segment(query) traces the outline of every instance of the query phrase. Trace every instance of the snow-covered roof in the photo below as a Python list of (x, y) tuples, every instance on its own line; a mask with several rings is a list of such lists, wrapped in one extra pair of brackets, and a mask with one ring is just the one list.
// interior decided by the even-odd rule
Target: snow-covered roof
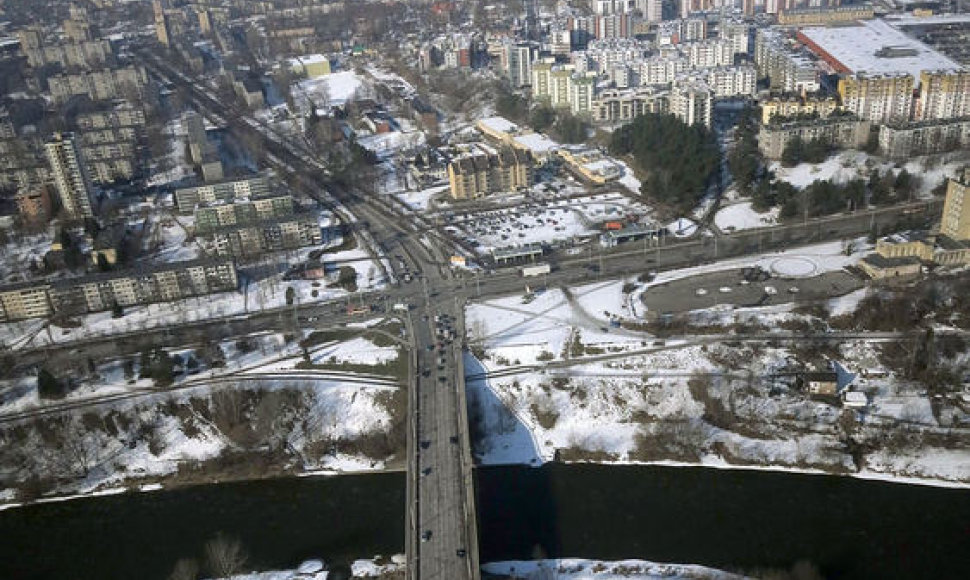
[(518, 126), (502, 117), (496, 116), (486, 118), (479, 121), (480, 125), (493, 131), (503, 133), (514, 133), (518, 131)]
[(956, 62), (881, 20), (872, 20), (850, 27), (812, 27), (801, 29), (801, 34), (853, 73), (865, 73), (871, 75), (904, 73), (913, 76), (918, 84), (920, 72), (932, 70), (957, 71), (962, 67)]
[(515, 143), (527, 149), (534, 154), (541, 154), (550, 152), (559, 148), (560, 144), (543, 135), (536, 133), (526, 134), (514, 138)]

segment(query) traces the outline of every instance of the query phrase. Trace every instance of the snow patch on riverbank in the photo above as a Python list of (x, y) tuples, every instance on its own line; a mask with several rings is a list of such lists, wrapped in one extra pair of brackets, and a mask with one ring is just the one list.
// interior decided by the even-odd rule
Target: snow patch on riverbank
[(668, 564), (658, 563), (641, 560), (603, 561), (571, 558), (529, 561), (508, 561), (487, 563), (482, 566), (483, 571), (490, 574), (502, 575), (524, 580), (607, 580), (688, 579), (695, 580), (740, 580), (745, 577), (698, 565)]

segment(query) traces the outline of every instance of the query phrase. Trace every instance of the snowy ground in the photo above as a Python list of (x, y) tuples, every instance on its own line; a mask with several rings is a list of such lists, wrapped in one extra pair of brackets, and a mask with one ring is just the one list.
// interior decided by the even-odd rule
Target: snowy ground
[[(804, 163), (791, 168), (783, 168), (779, 162), (773, 162), (769, 168), (780, 180), (785, 181), (800, 189), (817, 180), (833, 180), (839, 183), (844, 183), (856, 178), (868, 179), (871, 171), (877, 168), (881, 173), (891, 169), (898, 173), (897, 164), (859, 151), (849, 150), (830, 157), (820, 164)], [(925, 195), (938, 185), (944, 177), (951, 177), (966, 164), (970, 156), (967, 152), (956, 152), (949, 154), (915, 158), (899, 165), (910, 173), (921, 178), (920, 192)]]
[[(234, 575), (232, 580), (325, 580), (328, 576), (327, 568), (324, 562), (320, 560), (312, 560), (302, 563), (296, 570), (273, 571)], [(368, 560), (360, 559), (353, 562), (351, 566), (352, 577), (363, 579), (377, 578), (397, 572), (403, 574), (406, 566), (406, 557), (402, 554), (396, 554), (387, 559), (378, 557)]]
[(779, 208), (772, 208), (767, 212), (759, 213), (754, 210), (750, 201), (745, 201), (723, 207), (717, 212), (714, 218), (715, 225), (721, 230), (728, 233), (733, 231), (770, 226), (777, 224)]
[[(816, 472), (832, 472), (945, 485), (970, 485), (970, 452), (932, 439), (968, 417), (957, 409), (936, 420), (922, 386), (901, 380), (881, 363), (879, 341), (847, 340), (837, 346), (837, 362), (856, 377), (852, 388), (866, 393), (871, 405), (857, 418), (863, 438), (874, 446), (858, 466), (841, 443), (840, 406), (816, 401), (794, 388), (792, 371), (806, 369), (804, 344), (783, 342), (772, 345), (692, 338), (660, 341), (642, 332), (608, 327), (610, 318), (637, 318), (638, 294), (650, 286), (714, 270), (760, 264), (768, 268), (781, 262), (801, 266), (808, 260), (819, 273), (839, 270), (860, 256), (843, 256), (840, 241), (811, 248), (661, 274), (649, 284), (636, 282), (610, 281), (571, 290), (550, 289), (531, 300), (517, 295), (470, 305), (465, 313), (470, 345), (485, 350), (483, 360), (467, 355), (466, 369), (471, 421), (487, 435), (475, 451), (482, 464), (538, 464), (555, 459), (648, 463), (672, 462), (720, 467), (746, 466)], [(791, 323), (813, 324), (811, 316), (794, 313), (792, 303), (760, 308), (726, 309), (705, 321), (713, 324), (757, 323), (780, 329)], [(852, 311), (868, 291), (864, 289), (828, 302), (833, 315)], [(920, 441), (884, 442), (900, 420), (917, 429)], [(875, 371), (875, 376), (861, 377), (861, 369)], [(788, 380), (773, 379), (780, 371)]]
[(358, 97), (363, 93), (369, 91), (369, 86), (353, 71), (339, 71), (325, 76), (299, 81), (292, 86), (292, 92), (297, 109), (304, 111), (310, 111), (313, 107), (320, 108), (328, 106), (340, 106)]
[(448, 195), (450, 185), (438, 185), (424, 190), (413, 192), (405, 192), (397, 194), (397, 197), (412, 210), (422, 212), (428, 210), (431, 201), (437, 197), (443, 197)]
[[(6, 499), (13, 499), (11, 488), (32, 472), (59, 479), (56, 492), (85, 494), (138, 480), (174, 477), (181, 467), (209, 462), (227, 453), (260, 452), (279, 447), (283, 438), (287, 452), (275, 460), (275, 469), (307, 474), (382, 470), (388, 457), (379, 449), (352, 451), (354, 440), (391, 430), (404, 417), (392, 415), (396, 406), (388, 402), (401, 396), (399, 377), (359, 372), (373, 366), (375, 372), (385, 372), (381, 366), (398, 360), (401, 351), (395, 346), (378, 346), (365, 335), (310, 347), (305, 355), (320, 368), (297, 368), (305, 358), (299, 342), (273, 332), (217, 343), (220, 366), (213, 365), (212, 348), (171, 350), (171, 354), (195, 360), (193, 372), (180, 374), (167, 392), (155, 390), (152, 379), (137, 378), (141, 370), (138, 356), (104, 361), (92, 374), (76, 373), (82, 384), (68, 395), (67, 401), (93, 401), (111, 395), (138, 395), (86, 408), (83, 419), (78, 415), (55, 415), (45, 422), (26, 420), (0, 428), (0, 462)], [(0, 382), (4, 400), (0, 415), (23, 412), (51, 402), (38, 400), (34, 377)], [(337, 370), (342, 363), (356, 364), (356, 373)]]
[(524, 580), (549, 580), (554, 578), (558, 580), (651, 580), (655, 579), (684, 580), (739, 580), (744, 577), (701, 566), (677, 564), (662, 564), (642, 560), (604, 561), (588, 560), (572, 558), (550, 560), (490, 562), (483, 565), (483, 571), (492, 574), (500, 574)]
[(30, 273), (32, 268), (37, 267), (42, 268), (44, 255), (48, 252), (55, 238), (55, 228), (51, 226), (41, 233), (18, 236), (14, 236), (4, 244), (0, 245), (0, 284), (15, 283), (25, 281), (31, 277)]

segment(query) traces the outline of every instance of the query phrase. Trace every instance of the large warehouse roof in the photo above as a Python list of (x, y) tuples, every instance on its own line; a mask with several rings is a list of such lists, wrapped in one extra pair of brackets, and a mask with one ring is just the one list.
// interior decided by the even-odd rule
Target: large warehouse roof
[(881, 20), (871, 20), (852, 27), (811, 27), (802, 29), (799, 35), (809, 48), (838, 68), (850, 73), (865, 73), (869, 75), (904, 73), (912, 75), (918, 84), (920, 72), (932, 70), (960, 70), (961, 66), (949, 58), (915, 39), (910, 37)]

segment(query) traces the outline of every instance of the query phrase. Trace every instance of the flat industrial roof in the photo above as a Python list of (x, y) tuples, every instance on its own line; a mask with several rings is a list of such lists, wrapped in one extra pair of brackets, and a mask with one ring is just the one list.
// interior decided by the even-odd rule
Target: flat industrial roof
[[(881, 20), (871, 20), (852, 27), (813, 27), (803, 28), (800, 33), (853, 73), (864, 73), (871, 75), (904, 73), (913, 76), (918, 85), (921, 71), (940, 70), (961, 71), (961, 65)], [(884, 49), (896, 49), (897, 55), (876, 55)]]

